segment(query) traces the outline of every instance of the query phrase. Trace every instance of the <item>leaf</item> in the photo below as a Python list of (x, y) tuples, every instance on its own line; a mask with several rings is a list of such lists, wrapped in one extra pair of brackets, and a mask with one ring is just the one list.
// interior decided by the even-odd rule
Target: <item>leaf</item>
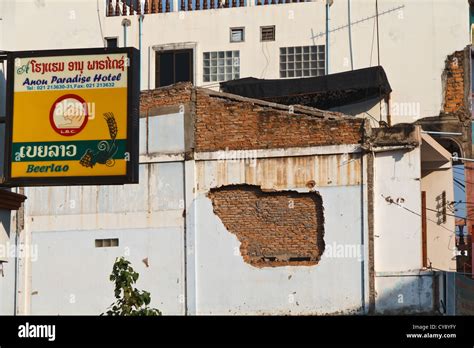
[(130, 262), (123, 257), (116, 258), (109, 280), (115, 282), (114, 296), (117, 300), (106, 313), (109, 316), (119, 315), (124, 316), (152, 316), (163, 315), (158, 309), (146, 307), (151, 303), (151, 296), (149, 292), (145, 291), (141, 291), (132, 286), (139, 278), (139, 274), (133, 270)]

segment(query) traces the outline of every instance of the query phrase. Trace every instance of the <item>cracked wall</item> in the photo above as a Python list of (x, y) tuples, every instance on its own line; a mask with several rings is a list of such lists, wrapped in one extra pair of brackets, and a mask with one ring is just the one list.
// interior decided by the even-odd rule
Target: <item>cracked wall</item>
[(265, 192), (261, 190), (259, 186), (247, 185), (230, 185), (210, 190), (208, 196), (212, 201), (214, 213), (219, 217), (226, 228), (229, 232), (235, 234), (241, 243), (240, 252), (245, 262), (257, 267), (270, 267), (296, 265), (316, 265), (319, 261), (325, 247), (324, 236), (324, 222), (322, 198), (318, 192), (301, 193), (294, 191)]

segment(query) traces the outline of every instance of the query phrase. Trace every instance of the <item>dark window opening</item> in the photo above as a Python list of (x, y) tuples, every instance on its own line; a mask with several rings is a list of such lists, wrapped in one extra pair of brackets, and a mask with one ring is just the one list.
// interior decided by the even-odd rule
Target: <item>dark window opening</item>
[(155, 87), (161, 87), (171, 85), (178, 82), (193, 82), (193, 52), (192, 48), (187, 50), (178, 50), (157, 52), (156, 57), (156, 66)]
[(114, 37), (115, 38), (105, 38), (107, 48), (117, 48), (118, 46), (118, 38)]
[(106, 247), (118, 247), (119, 245), (119, 240), (118, 238), (115, 238), (111, 239), (96, 239), (95, 242), (95, 247), (99, 248)]

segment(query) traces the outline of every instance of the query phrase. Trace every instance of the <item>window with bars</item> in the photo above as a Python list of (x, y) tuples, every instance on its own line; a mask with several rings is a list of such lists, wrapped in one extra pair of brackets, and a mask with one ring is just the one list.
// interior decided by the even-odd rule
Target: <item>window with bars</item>
[(203, 52), (203, 82), (217, 82), (231, 80), (240, 78), (240, 51), (215, 51), (211, 52)]
[(325, 74), (325, 45), (319, 45), (317, 46), (307, 46), (285, 47), (280, 48), (280, 78), (307, 77), (321, 76)]
[(261, 33), (260, 38), (261, 41), (275, 41), (275, 26), (263, 26), (259, 29), (261, 29)]

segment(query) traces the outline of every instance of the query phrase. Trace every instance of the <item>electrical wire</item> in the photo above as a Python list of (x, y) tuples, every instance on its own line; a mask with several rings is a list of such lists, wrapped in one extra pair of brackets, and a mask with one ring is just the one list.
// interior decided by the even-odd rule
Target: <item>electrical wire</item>
[[(454, 247), (451, 247), (453, 238), (454, 237), (456, 236), (456, 231), (453, 231), (446, 227), (431, 219), (426, 216), (425, 215), (426, 220), (436, 224), (438, 226), (450, 232), (448, 244), (447, 249), (451, 251), (456, 251), (456, 246), (454, 242)], [(391, 205), (392, 203), (402, 208), (407, 211), (420, 217), (422, 217), (422, 215), (392, 200), (390, 201)], [(381, 196), (385, 199), (387, 200), (387, 198), (382, 194)]]
[[(420, 217), (422, 217), (422, 215), (410, 209), (395, 201), (391, 200), (386, 202), (389, 202), (390, 204), (394, 204), (406, 210), (407, 211)], [(428, 221), (435, 223), (439, 226), (453, 234), (457, 233), (455, 232), (457, 231), (453, 231), (446, 227), (438, 224), (438, 222), (430, 219), (431, 218), (426, 217)], [(385, 197), (382, 193), (381, 195), (386, 201), (388, 197)]]
[(99, 24), (100, 32), (100, 33), (104, 47), (106, 47), (106, 45), (105, 38), (104, 38), (102, 26), (100, 13), (99, 4), (99, 0), (96, 0), (97, 14)]
[(453, 217), (461, 219), (465, 219), (467, 218), (451, 214), (446, 213), (442, 213), (442, 212), (438, 210), (425, 207), (426, 210), (434, 212), (441, 213), (444, 215)]
[(374, 24), (372, 40), (371, 47), (370, 57), (370, 61), (369, 65), (371, 68), (372, 64), (372, 59), (373, 49), (375, 37), (375, 33), (376, 29), (375, 30), (376, 22), (375, 17), (374, 19)]
[(457, 187), (461, 190), (465, 192), (465, 188), (458, 183), (457, 182), (453, 182), (455, 185)]
[(370, 114), (369, 113), (364, 111), (364, 113), (368, 115), (369, 116), (380, 125), (380, 121), (378, 120)]
[(268, 51), (268, 48), (266, 44), (266, 42), (262, 42), (262, 47), (261, 45), (262, 51), (262, 52), (266, 60), (266, 64), (261, 73), (260, 76), (261, 79), (264, 78), (265, 74), (270, 62), (269, 59), (269, 58), (265, 52), (265, 49), (266, 47)]
[(376, 18), (377, 36), (377, 46), (378, 62), (378, 66), (380, 66), (380, 50), (379, 33), (379, 19), (378, 4), (378, 0), (375, 0), (376, 12)]
[(454, 177), (453, 182), (456, 183), (464, 188), (465, 188), (465, 184), (464, 184), (459, 180), (455, 178)]

